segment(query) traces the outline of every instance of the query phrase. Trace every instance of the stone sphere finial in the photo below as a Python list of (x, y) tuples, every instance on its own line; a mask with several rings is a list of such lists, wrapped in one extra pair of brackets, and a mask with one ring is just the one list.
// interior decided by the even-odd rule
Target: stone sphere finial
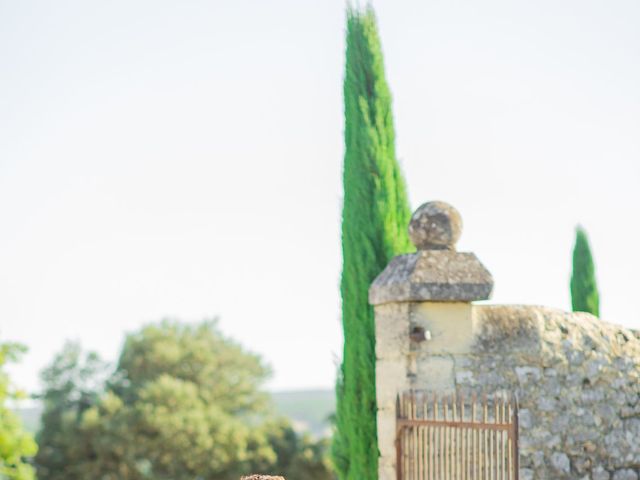
[(458, 211), (450, 205), (441, 201), (432, 201), (422, 205), (414, 212), (410, 221), (408, 231), (411, 240), (418, 250), (441, 250), (446, 249), (451, 250), (455, 250), (455, 245), (461, 234), (462, 230), (462, 220)]

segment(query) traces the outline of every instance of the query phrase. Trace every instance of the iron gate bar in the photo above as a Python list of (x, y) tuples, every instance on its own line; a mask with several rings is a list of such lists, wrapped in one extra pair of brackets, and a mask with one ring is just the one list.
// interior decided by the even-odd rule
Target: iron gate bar
[(484, 430), (502, 430), (510, 433), (512, 429), (512, 424), (477, 423), (469, 422), (457, 422), (453, 420), (444, 420), (440, 421), (436, 420), (412, 419), (397, 419), (397, 428), (398, 430), (405, 427), (420, 426), (452, 427), (454, 427)]
[[(489, 401), (485, 394), (479, 402), (475, 393), (471, 398), (469, 416), (465, 409), (467, 403), (461, 394), (439, 399), (434, 393), (430, 402), (424, 392), (410, 391), (397, 397), (396, 454), (397, 480), (518, 480), (519, 475), (518, 440), (518, 402), (514, 396), (509, 401), (498, 395)], [(477, 407), (481, 409), (479, 417)], [(494, 408), (489, 408), (490, 402)]]

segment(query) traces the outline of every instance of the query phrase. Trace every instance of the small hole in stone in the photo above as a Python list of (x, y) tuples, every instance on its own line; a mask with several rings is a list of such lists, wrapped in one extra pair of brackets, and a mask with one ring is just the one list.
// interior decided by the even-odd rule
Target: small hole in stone
[(413, 341), (417, 342), (421, 342), (426, 340), (425, 332), (424, 328), (417, 326), (413, 327), (410, 333), (410, 339)]

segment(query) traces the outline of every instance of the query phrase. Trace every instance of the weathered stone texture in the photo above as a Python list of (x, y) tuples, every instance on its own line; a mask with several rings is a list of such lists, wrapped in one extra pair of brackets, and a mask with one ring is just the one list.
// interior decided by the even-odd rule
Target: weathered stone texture
[(442, 301), (471, 301), (488, 299), (493, 287), (493, 280), (491, 275), (473, 253), (444, 250), (422, 250), (412, 254), (401, 255), (394, 258), (380, 275), (374, 281), (369, 290), (369, 300), (371, 304), (378, 305), (391, 302)]
[(418, 252), (395, 257), (371, 285), (369, 292), (369, 300), (372, 305), (381, 305), (386, 303), (401, 302), (439, 301), (444, 302), (468, 302), (488, 299), (493, 286), (493, 280), (488, 270), (484, 267), (473, 253), (462, 253), (455, 251), (455, 244), (462, 233), (462, 219), (455, 208), (444, 202), (436, 201), (423, 204), (413, 214), (407, 231)]
[(536, 479), (637, 479), (640, 465), (640, 336), (637, 332), (604, 322), (588, 314), (572, 313), (541, 307), (499, 306), (475, 306), (480, 328), (472, 354), (456, 358), (454, 375), (457, 388), (466, 391), (513, 391), (518, 395), (520, 406), (520, 437), (522, 477)]
[(442, 249), (453, 249), (462, 232), (462, 220), (458, 211), (452, 206), (444, 202), (438, 201), (432, 201), (421, 205), (413, 214), (408, 229), (409, 236), (412, 242), (419, 250)]
[(395, 257), (371, 285), (368, 301), (375, 306), (376, 335), (379, 466), (379, 480), (395, 480), (395, 396), (409, 389), (431, 390), (441, 394), (457, 390), (464, 393), (516, 394), (520, 402), (521, 479), (620, 480), (637, 480), (640, 472), (640, 333), (597, 320), (591, 315), (532, 306), (478, 306), (469, 302), (488, 299), (493, 285), (492, 276), (473, 253), (459, 253), (454, 248), (462, 229), (461, 217), (454, 208), (444, 202), (429, 202), (418, 208), (411, 220), (408, 233), (419, 251)]
[[(410, 327), (411, 305), (407, 303), (391, 303), (375, 307), (376, 335), (376, 365), (377, 427), (379, 437), (395, 439), (396, 409), (396, 399), (397, 393), (409, 389), (410, 385), (407, 373), (410, 369), (411, 360), (409, 335)], [(379, 478), (385, 480), (395, 478), (395, 449), (393, 441), (381, 442), (379, 446), (380, 453), (379, 462)]]
[[(395, 397), (397, 393), (411, 389), (422, 389), (445, 393), (457, 390), (466, 393), (516, 393), (520, 404), (521, 479), (590, 479), (594, 480), (637, 479), (640, 472), (640, 333), (598, 320), (589, 314), (569, 313), (545, 307), (469, 305), (473, 320), (469, 323), (464, 309), (455, 305), (424, 302), (385, 304), (376, 307), (378, 368), (377, 372), (380, 461), (380, 479), (394, 479)], [(417, 327), (433, 330), (433, 339), (417, 342), (410, 340), (410, 332)], [(447, 326), (473, 330), (473, 342), (467, 347), (467, 335), (453, 336), (440, 330)], [(450, 353), (437, 346), (438, 338), (446, 338), (451, 342)]]

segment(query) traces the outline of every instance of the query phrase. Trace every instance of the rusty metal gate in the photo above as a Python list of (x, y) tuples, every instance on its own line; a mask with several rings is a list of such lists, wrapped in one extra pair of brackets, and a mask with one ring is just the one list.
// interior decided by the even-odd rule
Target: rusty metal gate
[(411, 391), (398, 397), (397, 408), (396, 447), (397, 451), (396, 468), (398, 480), (518, 480), (518, 406), (516, 400), (497, 396), (490, 398), (473, 396), (467, 399), (460, 395), (440, 397), (422, 392)]

